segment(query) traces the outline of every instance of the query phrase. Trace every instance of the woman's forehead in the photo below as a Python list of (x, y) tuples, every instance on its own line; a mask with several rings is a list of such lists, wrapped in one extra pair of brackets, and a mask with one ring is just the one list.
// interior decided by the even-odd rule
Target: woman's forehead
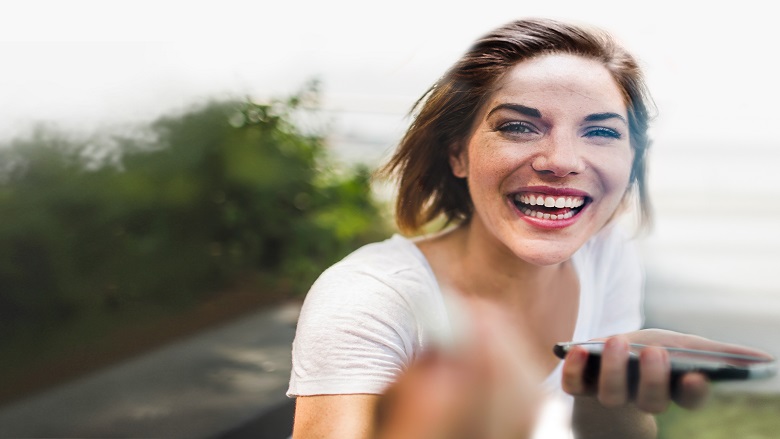
[(599, 61), (575, 55), (561, 54), (554, 54), (536, 57), (516, 64), (502, 77), (487, 103), (487, 108), (506, 103), (518, 103), (540, 109), (544, 108), (567, 107), (575, 106), (585, 111), (594, 111), (598, 112), (609, 111), (625, 115), (627, 110), (623, 92), (609, 71)]

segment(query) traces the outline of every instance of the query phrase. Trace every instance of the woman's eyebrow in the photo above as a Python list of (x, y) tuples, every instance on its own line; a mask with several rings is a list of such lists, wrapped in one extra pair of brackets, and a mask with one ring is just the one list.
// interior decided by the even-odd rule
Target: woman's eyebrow
[[(496, 105), (492, 110), (490, 110), (486, 117), (488, 117), (495, 112), (499, 110), (506, 109), (520, 113), (530, 117), (540, 118), (542, 117), (541, 112), (537, 109), (519, 104), (507, 103)], [(601, 121), (615, 118), (620, 120), (628, 126), (628, 121), (620, 114), (612, 112), (603, 112), (601, 113), (596, 113), (586, 116), (584, 120), (588, 122)]]
[(584, 120), (588, 122), (601, 121), (616, 118), (622, 121), (627, 125), (629, 124), (624, 117), (619, 114), (610, 112), (604, 112), (602, 113), (596, 113), (586, 116)]
[(505, 104), (500, 104), (490, 110), (486, 117), (488, 117), (495, 112), (502, 109), (508, 109), (525, 115), (530, 117), (541, 118), (541, 113), (538, 109), (518, 104), (504, 103)]

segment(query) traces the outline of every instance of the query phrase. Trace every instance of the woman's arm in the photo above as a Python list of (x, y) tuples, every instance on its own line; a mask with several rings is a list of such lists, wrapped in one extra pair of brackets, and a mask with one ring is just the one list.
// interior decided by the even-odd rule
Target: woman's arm
[(300, 396), (296, 398), (296, 403), (293, 432), (293, 439), (369, 439), (374, 437), (374, 428), (376, 408), (380, 395), (357, 394), (355, 395), (332, 395)]

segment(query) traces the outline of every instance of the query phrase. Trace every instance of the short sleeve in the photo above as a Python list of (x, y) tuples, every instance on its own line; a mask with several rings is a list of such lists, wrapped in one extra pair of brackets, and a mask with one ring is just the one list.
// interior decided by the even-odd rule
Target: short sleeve
[(411, 360), (416, 337), (412, 310), (402, 297), (391, 287), (370, 273), (362, 270), (359, 265), (337, 264), (324, 272), (311, 288), (305, 299), (298, 323), (292, 349), (292, 369), (288, 396), (361, 393), (378, 394), (393, 382)]

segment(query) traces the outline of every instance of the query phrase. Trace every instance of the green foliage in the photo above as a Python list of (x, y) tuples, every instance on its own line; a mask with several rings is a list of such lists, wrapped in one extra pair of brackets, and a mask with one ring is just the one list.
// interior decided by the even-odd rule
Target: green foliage
[(329, 157), (321, 134), (305, 131), (297, 121), (306, 110), (302, 107), (317, 97), (315, 87), (287, 99), (259, 105), (250, 101), (215, 101), (181, 114), (165, 116), (130, 136), (109, 135), (86, 140), (43, 127), (0, 148), (0, 329), (31, 323), (71, 319), (89, 312), (105, 313), (146, 302), (164, 306), (193, 301), (253, 273), (262, 273), (274, 283), (263, 288), (286, 288), (302, 294), (320, 271), (362, 243), (382, 237), (387, 233), (369, 189), (369, 173), (364, 167), (343, 170)]
[(780, 430), (780, 398), (774, 394), (720, 393), (716, 392), (712, 399), (705, 407), (691, 411), (682, 409), (678, 406), (673, 406), (664, 413), (657, 417), (659, 428), (659, 439), (766, 439), (777, 438)]

